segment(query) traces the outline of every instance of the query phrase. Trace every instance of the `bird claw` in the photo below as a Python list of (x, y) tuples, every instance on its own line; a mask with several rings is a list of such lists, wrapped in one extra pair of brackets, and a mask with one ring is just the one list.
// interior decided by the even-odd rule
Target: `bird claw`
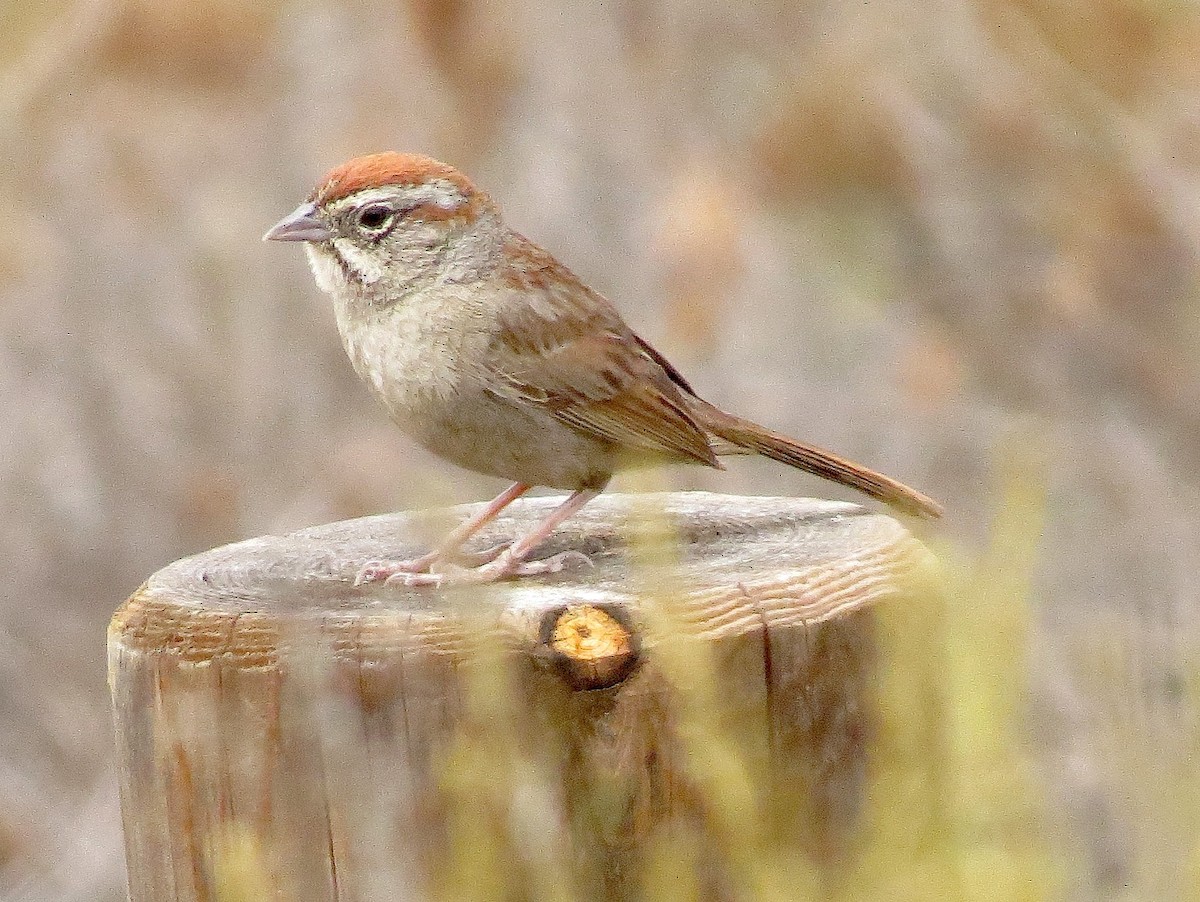
[(566, 551), (541, 560), (529, 561), (515, 560), (504, 554), (508, 546), (504, 545), (479, 554), (491, 555), (489, 560), (478, 566), (468, 568), (453, 566), (439, 571), (408, 569), (400, 569), (394, 564), (388, 564), (372, 572), (388, 572), (387, 577), (381, 577), (385, 585), (410, 588), (427, 587), (440, 588), (484, 584), (507, 579), (529, 576), (557, 574), (573, 565), (582, 564), (590, 567), (594, 566), (592, 560), (579, 551)]
[[(433, 579), (432, 566), (445, 556), (431, 553), (411, 560), (401, 561), (370, 561), (357, 572), (353, 585), (357, 587), (371, 583), (382, 582), (386, 585), (440, 585), (440, 580)], [(460, 569), (475, 569), (491, 563), (497, 559), (511, 546), (512, 542), (504, 542), (478, 552), (457, 552), (446, 558), (451, 564)]]
[(401, 571), (393, 574), (383, 581), (385, 586), (422, 587), (439, 587), (446, 581), (447, 571), (405, 572)]
[(427, 561), (422, 557), (407, 561), (370, 561), (360, 568), (355, 577), (353, 585), (357, 587), (374, 582), (388, 582), (399, 575), (420, 573), (428, 570), (431, 562)]

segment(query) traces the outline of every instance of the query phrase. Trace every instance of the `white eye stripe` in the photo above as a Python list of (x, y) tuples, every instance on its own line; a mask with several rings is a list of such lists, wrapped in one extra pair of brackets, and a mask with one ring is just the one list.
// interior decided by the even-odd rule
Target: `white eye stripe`
[(377, 204), (386, 203), (399, 213), (416, 207), (431, 204), (447, 211), (453, 211), (463, 206), (468, 201), (456, 185), (446, 180), (437, 179), (417, 185), (411, 186), (394, 185), (360, 191), (338, 205), (339, 208), (350, 208), (361, 210)]
[(430, 203), (442, 209), (449, 211), (455, 210), (465, 204), (467, 200), (453, 183), (440, 180), (435, 180), (410, 189), (406, 193), (406, 202), (411, 202), (413, 207)]

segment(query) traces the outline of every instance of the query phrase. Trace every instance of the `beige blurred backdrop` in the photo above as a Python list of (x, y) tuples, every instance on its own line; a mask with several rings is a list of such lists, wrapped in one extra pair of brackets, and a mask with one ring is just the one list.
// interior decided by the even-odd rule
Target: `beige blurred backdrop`
[[(303, 0), (0, 0), (0, 141), (0, 563), (0, 899), (111, 902), (125, 898), (104, 671), (104, 629), (111, 611), (153, 570), (188, 553), (244, 537), (373, 512), (485, 498), (500, 485), (436, 461), (397, 432), (356, 381), (299, 249), (259, 241), (332, 164), (380, 148), (426, 152), (460, 166), (498, 199), (513, 226), (547, 247), (604, 294), (714, 402), (876, 466), (938, 497), (949, 509), (938, 545), (968, 554), (986, 545), (1005, 478), (1044, 489), (1045, 507), (1034, 582), (1027, 735), (1040, 786), (1062, 836), (1070, 898), (1166, 898), (1177, 870), (1200, 860), (1192, 821), (1160, 825), (1157, 794), (1200, 750), (1196, 707), (1200, 468), (1200, 16), (1191, 4), (1134, 0), (850, 3), (831, 0), (503, 0)], [(671, 485), (748, 493), (852, 497), (771, 462), (736, 461), (725, 474), (672, 471)]]

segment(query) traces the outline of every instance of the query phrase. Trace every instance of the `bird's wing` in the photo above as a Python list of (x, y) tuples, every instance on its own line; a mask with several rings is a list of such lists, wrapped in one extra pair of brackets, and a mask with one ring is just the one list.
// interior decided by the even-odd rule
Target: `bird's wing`
[(491, 340), (496, 380), (493, 390), (500, 395), (543, 406), (563, 422), (632, 449), (680, 457), (719, 467), (707, 435), (691, 414), (686, 382), (653, 349), (633, 333), (606, 299), (584, 286), (572, 273), (535, 245), (522, 239), (516, 263), (505, 268), (505, 300), (496, 311), (496, 329)]

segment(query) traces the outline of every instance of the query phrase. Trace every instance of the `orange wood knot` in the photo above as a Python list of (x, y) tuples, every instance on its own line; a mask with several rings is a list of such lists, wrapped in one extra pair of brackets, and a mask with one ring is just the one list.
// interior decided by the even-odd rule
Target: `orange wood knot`
[(587, 690), (608, 688), (622, 681), (632, 672), (639, 659), (638, 643), (627, 613), (618, 606), (602, 604), (577, 604), (551, 609), (543, 617), (540, 633), (541, 653), (573, 688)]

